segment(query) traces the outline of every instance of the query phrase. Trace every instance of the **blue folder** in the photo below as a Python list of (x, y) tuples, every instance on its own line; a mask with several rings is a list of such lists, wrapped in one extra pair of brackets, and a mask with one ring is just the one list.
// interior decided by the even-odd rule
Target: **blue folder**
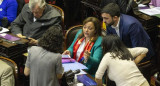
[(94, 80), (90, 79), (87, 75), (83, 74), (84, 75), (77, 75), (77, 80), (84, 84), (86, 86), (97, 86), (97, 84)]

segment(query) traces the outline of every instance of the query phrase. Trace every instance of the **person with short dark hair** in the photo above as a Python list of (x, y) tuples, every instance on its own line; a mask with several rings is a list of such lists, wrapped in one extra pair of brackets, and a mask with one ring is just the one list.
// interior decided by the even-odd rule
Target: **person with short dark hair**
[(107, 35), (107, 36), (103, 38), (102, 44), (103, 50), (104, 55), (99, 66), (95, 76), (95, 79), (98, 85), (98, 86), (102, 86), (102, 78), (106, 70), (107, 70), (107, 76), (108, 76), (110, 80), (115, 81), (116, 85), (117, 86), (149, 86), (148, 82), (147, 81), (141, 73), (136, 65), (137, 64), (145, 57), (148, 50), (149, 49), (141, 47), (129, 48), (127, 50), (127, 48), (120, 39), (117, 35)]
[(70, 46), (63, 54), (69, 55), (77, 61), (82, 63), (89, 69), (86, 69), (86, 72), (93, 76), (94, 78), (95, 74), (95, 73), (102, 58), (102, 52), (101, 43), (102, 39), (101, 34), (101, 24), (99, 20), (97, 18), (93, 17), (90, 17), (86, 18), (83, 22), (83, 28), (77, 32), (76, 36), (75, 36), (74, 40)]
[(154, 51), (152, 47), (152, 44), (150, 38), (144, 29), (141, 23), (135, 18), (131, 16), (123, 14), (120, 14), (120, 10), (118, 5), (114, 3), (111, 3), (107, 5), (101, 10), (101, 15), (103, 19), (103, 21), (107, 26), (107, 34), (114, 34), (118, 35), (123, 42), (128, 48), (139, 47), (144, 47), (148, 48), (149, 52), (147, 54), (146, 58), (145, 58), (141, 61), (144, 62), (150, 60), (151, 60), (151, 59), (154, 55)]
[(11, 32), (21, 38), (28, 38), (30, 39), (29, 44), (34, 45), (36, 45), (38, 41), (38, 40), (49, 27), (55, 25), (60, 25), (61, 21), (61, 14), (54, 8), (46, 3), (45, 0), (30, 0), (28, 5), (27, 3), (23, 8), (21, 12), (17, 18), (12, 22), (11, 27)]
[(25, 66), (24, 73), (26, 76), (30, 75), (30, 86), (60, 86), (58, 80), (59, 79), (61, 78), (64, 70), (62, 66), (62, 61), (61, 59), (62, 57), (60, 53), (62, 52), (62, 48), (63, 36), (62, 29), (60, 27), (56, 26), (52, 26), (47, 30), (39, 40), (38, 42), (38, 46), (32, 46), (29, 50), (28, 55)]
[(7, 27), (9, 26), (11, 22), (12, 22), (16, 19), (17, 13), (17, 11), (18, 5), (16, 0), (0, 0), (0, 26)]

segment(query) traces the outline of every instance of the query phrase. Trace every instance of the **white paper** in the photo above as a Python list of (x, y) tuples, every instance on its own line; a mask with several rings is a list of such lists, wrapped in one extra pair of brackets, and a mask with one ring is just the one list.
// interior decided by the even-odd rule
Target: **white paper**
[(71, 58), (70, 55), (62, 55), (62, 58)]
[(6, 28), (3, 28), (2, 26), (2, 31), (0, 31), (0, 33), (4, 33), (10, 31)]
[(62, 64), (64, 68), (64, 72), (71, 70), (84, 69), (88, 69), (86, 66), (78, 62), (73, 62), (75, 63), (70, 63)]
[(160, 7), (153, 7), (155, 8), (147, 9), (143, 9), (139, 10), (139, 11), (151, 16), (153, 15), (160, 14)]
[(138, 7), (147, 7), (147, 5), (139, 4)]

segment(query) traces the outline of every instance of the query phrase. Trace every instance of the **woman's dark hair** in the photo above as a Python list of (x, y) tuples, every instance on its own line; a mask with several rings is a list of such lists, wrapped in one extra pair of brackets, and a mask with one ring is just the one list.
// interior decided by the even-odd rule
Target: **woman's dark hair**
[[(103, 35), (102, 34), (101, 26), (101, 22), (99, 21), (100, 20), (94, 17), (90, 17), (86, 18), (83, 22), (83, 27), (86, 23), (91, 22), (94, 24), (95, 30), (96, 34), (95, 32), (95, 37), (96, 39), (92, 41), (95, 41), (98, 37), (99, 36)], [(83, 30), (81, 34), (80, 34), (78, 38), (80, 38), (84, 37)]]
[(105, 13), (110, 14), (111, 17), (117, 16), (118, 18), (120, 15), (120, 10), (119, 6), (115, 3), (110, 3), (108, 4), (104, 7), (102, 8), (101, 13)]
[(127, 48), (120, 39), (117, 35), (108, 35), (104, 37), (103, 38), (102, 44), (103, 50), (104, 55), (105, 53), (110, 52), (113, 58), (114, 58), (118, 57), (119, 59), (126, 60), (133, 60), (133, 58), (131, 54)]
[(58, 53), (62, 53), (62, 49), (63, 35), (61, 27), (57, 26), (51, 26), (43, 35), (39, 40), (38, 43), (39, 47), (40, 46), (48, 51)]

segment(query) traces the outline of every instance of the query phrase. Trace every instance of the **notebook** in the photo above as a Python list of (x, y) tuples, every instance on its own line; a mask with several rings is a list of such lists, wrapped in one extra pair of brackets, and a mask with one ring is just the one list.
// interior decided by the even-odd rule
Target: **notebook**
[(62, 55), (62, 64), (65, 63), (74, 63), (76, 61), (68, 55)]
[(9, 34), (3, 33), (1, 33), (0, 36), (0, 38), (7, 39), (5, 40), (11, 41), (15, 41), (20, 40), (20, 38), (13, 36)]

